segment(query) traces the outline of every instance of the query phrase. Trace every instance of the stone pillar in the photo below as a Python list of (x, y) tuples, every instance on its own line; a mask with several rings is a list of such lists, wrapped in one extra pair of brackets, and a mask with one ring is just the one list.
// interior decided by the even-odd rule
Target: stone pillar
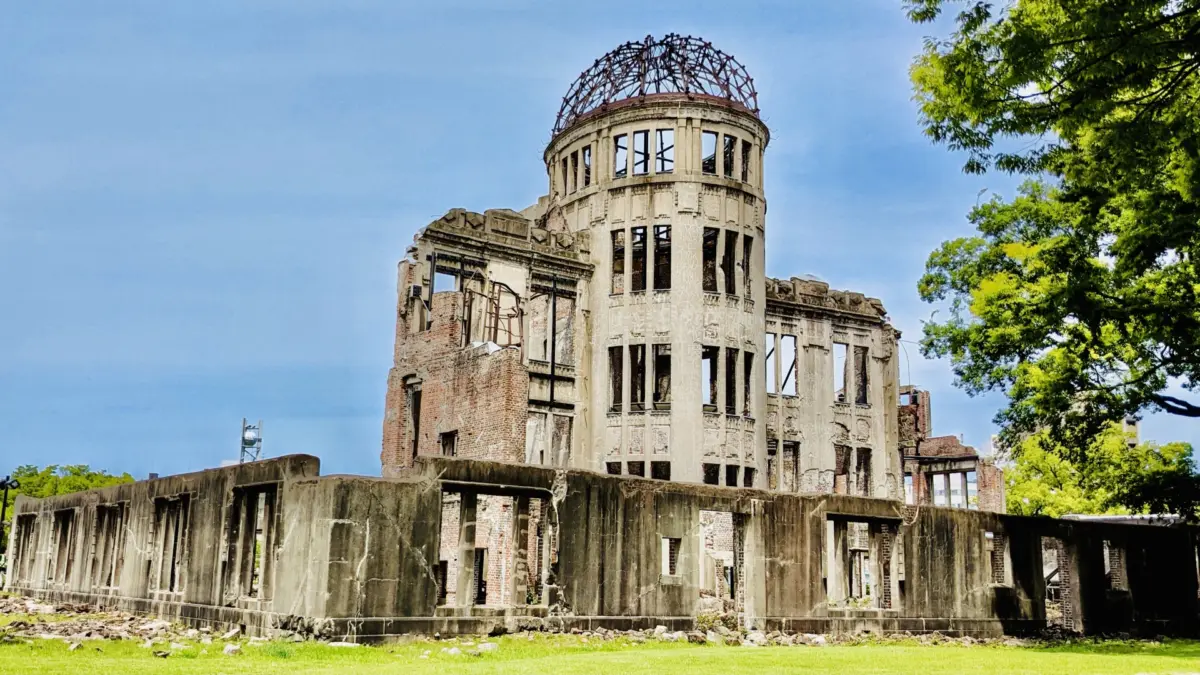
[(765, 625), (766, 609), (766, 560), (763, 529), (763, 502), (755, 500), (750, 502), (750, 513), (733, 520), (742, 522), (744, 548), (742, 577), (736, 581), (741, 586), (744, 599), (743, 624), (748, 629), (763, 629)]
[(459, 567), (456, 588), (456, 606), (461, 607), (470, 607), (474, 605), (476, 599), (475, 576), (475, 548), (477, 508), (478, 496), (473, 492), (461, 492), (459, 530)]
[(509, 601), (510, 605), (525, 605), (528, 589), (528, 562), (529, 516), (530, 498), (526, 496), (518, 496), (513, 498), (513, 515), (511, 547), (512, 555)]

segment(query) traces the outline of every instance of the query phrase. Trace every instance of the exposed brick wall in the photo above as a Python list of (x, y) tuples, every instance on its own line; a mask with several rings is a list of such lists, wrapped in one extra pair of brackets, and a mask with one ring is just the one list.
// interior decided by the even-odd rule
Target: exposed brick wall
[[(405, 384), (406, 378), (420, 382), (421, 399), (417, 455), (441, 455), (440, 433), (457, 431), (456, 453), (457, 457), (524, 462), (525, 434), (528, 405), (529, 379), (519, 349), (509, 348), (489, 353), (486, 347), (463, 348), (460, 316), (462, 295), (454, 292), (434, 294), (432, 305), (432, 326), (426, 331), (410, 332), (407, 311), (397, 312), (395, 364), (389, 376), (381, 458), (384, 476), (394, 475), (412, 464), (412, 435), (409, 393)], [(406, 298), (401, 297), (400, 306), (405, 308)]]
[(977, 473), (977, 493), (980, 510), (998, 513), (1006, 513), (1005, 488), (1003, 471), (990, 459), (984, 459), (979, 462)]
[(929, 437), (919, 443), (917, 454), (923, 457), (951, 457), (977, 454), (973, 447), (963, 445), (958, 436), (947, 436)]

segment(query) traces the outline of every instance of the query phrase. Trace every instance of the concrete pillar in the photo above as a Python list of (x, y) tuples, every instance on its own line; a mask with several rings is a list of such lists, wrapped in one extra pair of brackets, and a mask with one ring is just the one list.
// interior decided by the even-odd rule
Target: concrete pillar
[(839, 604), (845, 601), (848, 591), (846, 585), (848, 580), (847, 569), (847, 525), (844, 521), (826, 520), (826, 573), (827, 603), (831, 605)]
[(475, 544), (478, 495), (473, 492), (462, 492), (460, 503), (459, 540), (459, 568), (456, 589), (456, 605), (460, 607), (469, 607), (475, 604)]
[(526, 496), (513, 497), (512, 552), (509, 603), (513, 605), (525, 605), (528, 589), (528, 554), (529, 532), (529, 514), (530, 498)]
[(742, 578), (736, 581), (744, 587), (744, 606), (743, 610), (744, 624), (747, 629), (761, 629), (765, 628), (766, 609), (766, 556), (763, 527), (763, 502), (756, 500), (750, 502), (750, 512), (744, 519), (744, 549)]
[(551, 605), (555, 599), (551, 591), (551, 582), (558, 582), (551, 577), (552, 549), (558, 545), (557, 530), (557, 516), (556, 511), (548, 501), (542, 499), (542, 524), (543, 532), (540, 568), (542, 596), (541, 603), (545, 605)]

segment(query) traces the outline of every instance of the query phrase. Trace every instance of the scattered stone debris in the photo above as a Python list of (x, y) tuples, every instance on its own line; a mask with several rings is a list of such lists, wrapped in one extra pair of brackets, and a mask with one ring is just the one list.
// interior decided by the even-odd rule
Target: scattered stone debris
[(230, 643), (225, 645), (223, 649), (223, 654), (228, 655), (236, 655), (241, 653), (241, 646), (237, 644)]

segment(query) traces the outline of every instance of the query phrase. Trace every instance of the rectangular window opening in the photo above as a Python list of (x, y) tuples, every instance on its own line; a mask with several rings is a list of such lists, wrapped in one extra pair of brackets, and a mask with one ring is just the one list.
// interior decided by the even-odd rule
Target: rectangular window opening
[(631, 381), (631, 394), (630, 411), (645, 411), (645, 381), (646, 377), (645, 344), (629, 345), (630, 357)]
[(564, 467), (569, 465), (569, 456), (572, 440), (574, 417), (567, 415), (554, 415), (551, 439), (551, 449), (553, 466)]
[(562, 194), (566, 194), (570, 191), (568, 174), (569, 170), (567, 157), (563, 157), (561, 161), (561, 180)]
[(950, 506), (947, 480), (947, 476), (943, 473), (935, 473), (930, 478), (932, 489), (933, 502), (935, 506)]
[(674, 164), (674, 129), (657, 129), (656, 134), (656, 167), (655, 169), (657, 173), (672, 173)]
[(734, 169), (735, 153), (737, 146), (737, 138), (730, 135), (725, 135), (723, 147), (723, 174), (725, 177), (732, 178), (734, 174)]
[(905, 473), (904, 478), (904, 483), (905, 503), (908, 505), (915, 505), (914, 482), (913, 475), (910, 473)]
[(739, 471), (741, 467), (734, 465), (726, 465), (726, 486), (731, 487), (737, 487), (738, 485)]
[(736, 276), (734, 272), (737, 246), (738, 233), (726, 229), (724, 240), (724, 248), (721, 263), (721, 268), (724, 279), (724, 289), (726, 294), (732, 295), (736, 295)]
[(765, 376), (765, 385), (766, 393), (771, 394), (779, 394), (776, 378), (776, 355), (775, 350), (776, 334), (768, 331), (765, 335), (765, 342), (764, 346), (765, 360), (764, 366)]
[(475, 597), (474, 605), (486, 606), (487, 602), (488, 586), (488, 576), (487, 572), (488, 558), (488, 548), (474, 548), (474, 581), (473, 585)]
[(439, 434), (439, 443), (442, 456), (447, 457), (455, 457), (457, 448), (458, 430), (444, 432)]
[(720, 347), (702, 346), (702, 389), (701, 393), (704, 412), (717, 412), (718, 388), (718, 363)]
[(716, 132), (704, 131), (702, 134), (702, 171), (704, 174), (715, 175), (717, 172), (717, 149), (718, 135)]
[(628, 475), (641, 477), (645, 477), (645, 465), (643, 461), (628, 461), (626, 464), (627, 471), (626, 472)]
[(606, 470), (609, 475), (621, 475), (621, 462), (606, 462)]
[(625, 272), (625, 261), (626, 233), (624, 229), (619, 230), (615, 230), (611, 232), (612, 266), (611, 287), (610, 292), (613, 294), (621, 294), (624, 292)]
[(678, 538), (673, 538), (663, 537), (661, 541), (662, 575), (667, 576), (678, 576), (678, 559), (681, 540)]
[(122, 502), (117, 504), (101, 505), (97, 507), (95, 534), (96, 539), (93, 575), (93, 585), (102, 588), (112, 588), (118, 586), (123, 565), (123, 560), (127, 503)]
[(965, 508), (966, 504), (965, 485), (965, 477), (963, 473), (959, 472), (952, 472), (945, 475), (948, 482), (949, 492), (949, 506), (956, 508)]
[(855, 403), (858, 405), (868, 405), (869, 384), (868, 357), (868, 347), (856, 346), (854, 349), (855, 397)]
[(743, 486), (749, 488), (755, 487), (754, 486), (755, 469), (751, 467), (746, 467), (743, 471)]
[(654, 230), (654, 290), (667, 290), (671, 288), (671, 227), (667, 225), (655, 225)]
[(408, 387), (408, 399), (409, 427), (411, 430), (411, 453), (413, 460), (417, 457), (419, 447), (422, 393), (420, 384), (410, 384)]
[(750, 170), (751, 144), (748, 140), (741, 140), (741, 182), (749, 182)]
[(613, 140), (614, 144), (614, 178), (622, 178), (626, 177), (628, 169), (628, 137), (624, 134), (614, 136)]
[(447, 605), (448, 599), (448, 591), (447, 587), (449, 572), (449, 564), (447, 560), (439, 560), (436, 572), (436, 582), (438, 586), (437, 603), (438, 607)]
[(37, 514), (22, 514), (16, 516), (13, 521), (15, 529), (13, 538), (17, 545), (14, 574), (17, 581), (24, 582), (28, 585), (34, 582), (33, 576), (37, 553), (38, 535)]
[(966, 472), (967, 500), (967, 509), (977, 510), (979, 508), (978, 491), (977, 474), (974, 470)]
[(671, 480), (671, 463), (668, 461), (655, 461), (651, 463), (651, 479), (667, 481)]
[(850, 494), (851, 485), (850, 468), (850, 457), (851, 453), (849, 447), (840, 445), (834, 445), (835, 459), (834, 494)]
[(1124, 546), (1115, 544), (1108, 539), (1103, 542), (1106, 581), (1109, 589), (1114, 590), (1128, 590), (1127, 568), (1125, 550)]
[(798, 396), (797, 337), (793, 335), (783, 335), (781, 340), (780, 355), (782, 365), (784, 369), (781, 384), (781, 393), (785, 396)]
[(573, 151), (570, 156), (570, 192), (573, 193), (577, 191), (578, 185), (579, 151)]
[(714, 293), (718, 291), (716, 266), (717, 260), (717, 249), (719, 233), (719, 229), (706, 227), (703, 232), (702, 257), (702, 281), (703, 291)]
[(649, 173), (650, 160), (649, 141), (649, 130), (635, 131), (633, 137), (633, 171), (634, 175), (645, 175)]
[(847, 371), (849, 364), (847, 360), (847, 355), (848, 345), (844, 343), (833, 342), (833, 375), (835, 402), (840, 403), (847, 403), (846, 389), (847, 381)]
[(154, 525), (156, 537), (158, 562), (156, 584), (152, 587), (158, 591), (177, 593), (183, 591), (183, 579), (187, 531), (189, 519), (190, 495), (185, 494), (172, 498), (159, 498), (155, 500), (155, 518)]
[(638, 292), (646, 290), (647, 254), (646, 227), (642, 226), (631, 228), (631, 291)]
[(739, 350), (732, 348), (725, 348), (725, 365), (724, 372), (725, 394), (725, 413), (730, 416), (739, 414), (738, 397), (738, 380), (737, 375)]
[(582, 159), (583, 169), (582, 184), (585, 188), (591, 184), (592, 168), (591, 146), (590, 144), (582, 148)]
[(48, 577), (49, 581), (54, 584), (65, 584), (70, 581), (75, 559), (75, 509), (65, 509), (54, 512), (53, 529), (53, 556), (48, 567), (49, 572)]
[(1013, 582), (1009, 568), (1009, 552), (1008, 539), (1005, 534), (988, 531), (984, 533), (984, 544), (986, 561), (988, 566), (990, 584), (1010, 586)]
[(658, 344), (653, 346), (654, 392), (654, 407), (658, 410), (669, 410), (671, 400), (671, 344)]
[(782, 445), (781, 471), (780, 490), (793, 493), (800, 491), (800, 468), (799, 443), (795, 441), (784, 441)]
[(858, 448), (856, 454), (855, 479), (855, 494), (859, 496), (870, 497), (872, 492), (871, 487), (871, 450), (867, 448)]
[(753, 257), (753, 237), (747, 235), (743, 235), (742, 240), (743, 247), (741, 264), (742, 270), (743, 296), (749, 300), (752, 296), (751, 272)]
[(749, 418), (753, 416), (752, 400), (753, 382), (753, 367), (754, 355), (748, 351), (743, 354), (743, 402), (742, 413), (744, 417)]
[(710, 485), (719, 485), (720, 467), (718, 464), (706, 464), (702, 464), (703, 480), (704, 483)]
[(623, 358), (624, 346), (611, 346), (609, 350), (610, 402), (609, 412), (622, 412), (623, 396), (623, 387), (624, 369)]

